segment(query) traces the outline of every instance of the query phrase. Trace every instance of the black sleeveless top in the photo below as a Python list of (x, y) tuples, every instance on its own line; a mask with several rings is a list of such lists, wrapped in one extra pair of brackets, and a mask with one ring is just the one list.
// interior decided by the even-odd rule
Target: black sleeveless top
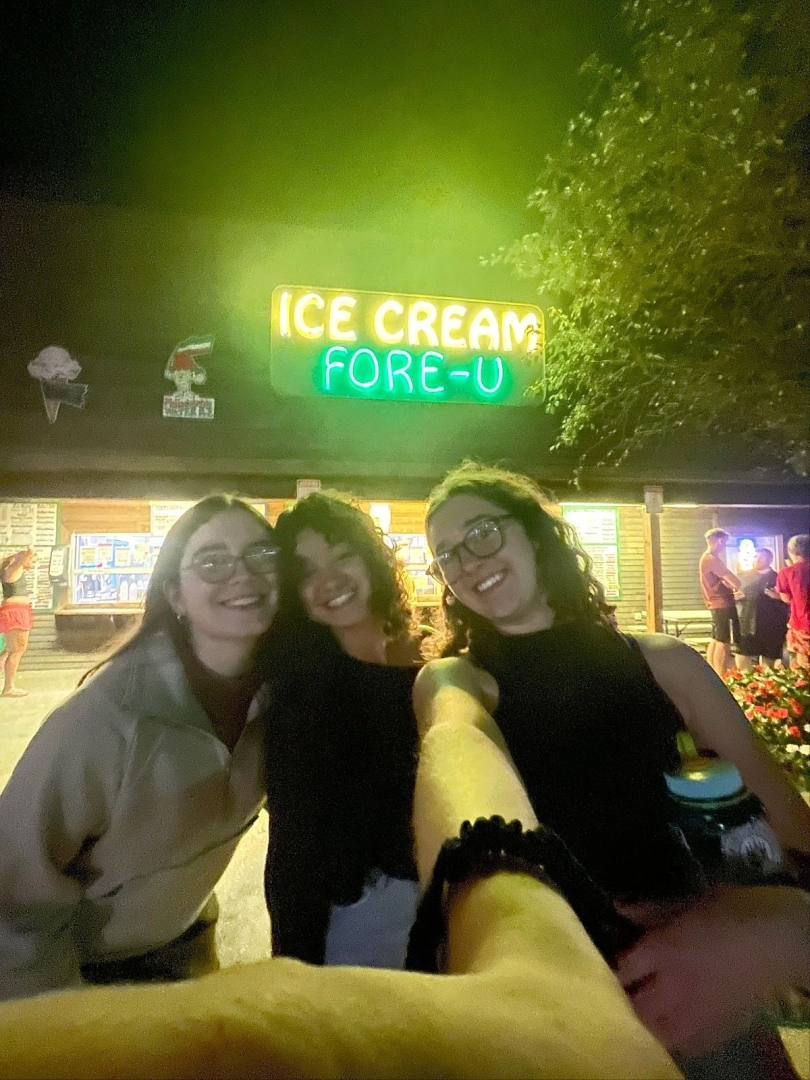
[(381, 874), (416, 881), (411, 822), (417, 755), (417, 737), (412, 705), (412, 687), (418, 668), (377, 665), (356, 660), (341, 652), (319, 676), (320, 688), (302, 687), (299, 696), (274, 701), (266, 716), (266, 748), (270, 837), (265, 878), (266, 895), (271, 917), (274, 954), (296, 957), (311, 963), (323, 963), (331, 906), (358, 901), (365, 885)]
[(640, 650), (617, 632), (570, 622), (532, 634), (516, 636), (489, 635), (475, 650), (476, 659), (497, 678), (501, 698), (495, 715), (540, 822), (557, 830), (594, 879), (613, 896), (630, 898), (675, 895), (689, 890), (695, 866), (673, 832), (671, 806), (663, 774), (678, 766), (677, 733), (685, 726), (674, 705), (658, 686)]
[(12, 582), (2, 581), (2, 589), (3, 599), (7, 599), (18, 596), (25, 596), (28, 592), (24, 576), (23, 576)]

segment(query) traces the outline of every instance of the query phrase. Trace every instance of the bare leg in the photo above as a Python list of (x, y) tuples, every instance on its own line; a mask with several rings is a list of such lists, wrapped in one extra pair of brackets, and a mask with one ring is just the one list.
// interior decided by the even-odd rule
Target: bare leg
[(712, 637), (707, 646), (706, 653), (706, 660), (709, 665), (714, 669), (714, 657), (715, 641)]
[(732, 665), (732, 658), (731, 645), (723, 642), (716, 642), (714, 670), (722, 677), (725, 673)]
[(737, 656), (737, 666), (742, 671), (747, 671), (752, 669), (758, 662), (759, 658), (757, 657), (745, 656), (741, 654)]
[(15, 687), (15, 678), (19, 664), (27, 649), (29, 637), (29, 630), (10, 629), (6, 633), (5, 685), (1, 696), (15, 697), (26, 696), (28, 692)]

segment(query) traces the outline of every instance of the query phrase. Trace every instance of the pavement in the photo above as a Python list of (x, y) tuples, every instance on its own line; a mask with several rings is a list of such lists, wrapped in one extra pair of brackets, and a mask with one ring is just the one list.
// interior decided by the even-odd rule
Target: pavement
[[(269, 957), (271, 949), (270, 926), (263, 894), (263, 867), (267, 841), (268, 819), (264, 810), (255, 824), (243, 838), (217, 889), (220, 907), (217, 935), (218, 954), (223, 968)], [(0, 700), (0, 791), (28, 743), (49, 713), (70, 695), (87, 665), (73, 669), (39, 670), (20, 673), (17, 684), (30, 692), (26, 698)], [(810, 1031), (793, 1029), (781, 1031), (784, 1040), (802, 1080), (810, 1080)]]

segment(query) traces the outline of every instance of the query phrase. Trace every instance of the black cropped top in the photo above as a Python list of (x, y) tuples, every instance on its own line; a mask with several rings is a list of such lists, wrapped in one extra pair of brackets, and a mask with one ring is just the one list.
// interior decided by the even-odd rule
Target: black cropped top
[(28, 596), (28, 591), (24, 575), (12, 582), (2, 581), (2, 594), (4, 600), (14, 597), (21, 596)]
[(476, 650), (476, 659), (497, 678), (501, 700), (495, 715), (540, 822), (558, 832), (599, 885), (615, 897), (650, 897), (688, 892), (695, 879), (695, 864), (676, 836), (664, 773), (678, 766), (677, 734), (684, 724), (676, 708), (655, 681), (642, 653), (619, 633), (571, 622), (529, 635), (488, 637)]

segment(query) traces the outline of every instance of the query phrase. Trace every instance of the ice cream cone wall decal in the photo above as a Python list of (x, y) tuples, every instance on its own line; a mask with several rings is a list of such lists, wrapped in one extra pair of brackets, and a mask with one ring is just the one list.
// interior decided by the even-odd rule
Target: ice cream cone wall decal
[(163, 418), (214, 419), (215, 399), (200, 396), (191, 388), (195, 385), (202, 385), (207, 379), (207, 371), (199, 362), (198, 358), (209, 354), (213, 351), (214, 343), (213, 337), (189, 338), (177, 345), (170, 356), (164, 372), (164, 377), (173, 381), (177, 389), (171, 394), (165, 395), (163, 399)]
[(88, 385), (72, 382), (82, 370), (78, 362), (72, 358), (67, 350), (59, 346), (47, 346), (27, 366), (30, 375), (39, 381), (47, 418), (50, 425), (56, 421), (61, 403), (76, 408), (84, 408)]

